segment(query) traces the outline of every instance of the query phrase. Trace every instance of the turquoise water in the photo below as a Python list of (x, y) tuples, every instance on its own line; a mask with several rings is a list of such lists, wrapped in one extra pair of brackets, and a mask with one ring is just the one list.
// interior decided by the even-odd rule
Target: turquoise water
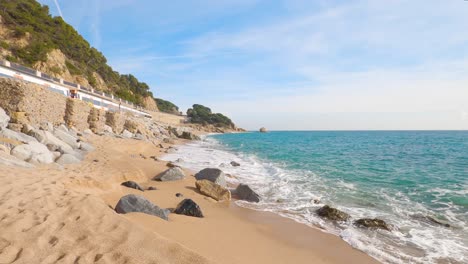
[[(239, 203), (243, 206), (258, 210), (271, 211), (309, 225), (319, 226), (341, 237), (355, 247), (386, 263), (468, 263), (468, 132), (418, 131), (370, 131), (348, 132), (328, 131), (324, 132), (283, 132), (226, 134), (210, 136), (204, 142), (193, 144), (173, 156), (188, 161), (183, 165), (197, 169), (207, 165), (219, 167), (237, 177), (230, 180), (234, 183), (243, 181), (250, 184), (264, 197), (260, 204)], [(352, 220), (347, 223), (335, 224), (316, 217), (315, 210), (325, 204), (330, 204), (350, 214), (354, 220), (361, 217), (378, 217), (392, 225), (392, 232), (363, 230), (352, 225)], [(428, 217), (451, 225), (447, 227), (431, 222)], [(235, 160), (242, 164), (238, 168), (229, 166), (230, 160)], [(320, 201), (317, 205), (313, 200)]]

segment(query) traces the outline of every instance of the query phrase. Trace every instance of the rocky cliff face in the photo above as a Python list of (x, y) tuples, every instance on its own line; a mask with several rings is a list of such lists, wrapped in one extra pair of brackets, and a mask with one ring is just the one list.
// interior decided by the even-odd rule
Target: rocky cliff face
[(152, 97), (145, 97), (143, 100), (143, 104), (144, 108), (145, 108), (151, 111), (159, 111), (155, 101)]

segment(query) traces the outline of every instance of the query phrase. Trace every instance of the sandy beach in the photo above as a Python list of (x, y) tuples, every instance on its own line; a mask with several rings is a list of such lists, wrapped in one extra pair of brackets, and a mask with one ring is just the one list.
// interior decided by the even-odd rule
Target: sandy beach
[[(169, 182), (150, 181), (153, 177), (167, 168), (165, 161), (155, 161), (151, 156), (161, 156), (170, 145), (163, 144), (165, 148), (160, 148), (148, 142), (92, 135), (87, 138), (97, 149), (89, 154), (82, 163), (62, 168), (56, 165), (44, 165), (35, 169), (24, 169), (2, 166), (0, 176), (0, 230), (0, 263), (377, 263), (374, 259), (354, 249), (339, 238), (321, 231), (272, 214), (237, 207), (233, 202), (217, 202), (199, 193), (195, 187), (193, 173), (186, 170), (187, 178), (181, 181)], [(200, 205), (205, 218), (198, 218), (174, 214), (169, 214), (169, 221), (141, 213), (117, 214), (113, 209), (120, 198), (131, 193), (142, 195), (160, 207), (174, 209), (183, 198), (190, 198)], [(158, 189), (143, 192), (119, 185), (126, 180), (135, 181), (145, 188), (153, 186)], [(176, 197), (175, 193), (181, 193), (184, 197)]]

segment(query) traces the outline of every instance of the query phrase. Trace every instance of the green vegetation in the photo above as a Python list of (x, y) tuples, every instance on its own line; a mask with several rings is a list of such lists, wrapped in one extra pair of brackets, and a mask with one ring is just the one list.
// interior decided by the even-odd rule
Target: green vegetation
[(174, 114), (178, 114), (179, 113), (179, 109), (176, 105), (169, 101), (158, 98), (155, 98), (155, 100), (159, 110), (162, 112), (170, 113)]
[[(46, 61), (48, 53), (54, 49), (59, 49), (71, 60), (66, 62), (66, 66), (72, 74), (86, 76), (92, 85), (96, 85), (96, 81), (92, 74), (94, 72), (98, 73), (106, 83), (110, 91), (126, 100), (139, 104), (142, 104), (142, 98), (148, 96), (153, 96), (146, 83), (139, 82), (133, 75), (121, 75), (109, 66), (106, 59), (103, 54), (91, 46), (73, 27), (68, 24), (60, 17), (51, 17), (48, 6), (42, 6), (34, 0), (0, 0), (0, 15), (5, 25), (14, 32), (13, 38), (24, 38), (29, 42), (25, 47), (13, 46), (8, 47), (14, 56), (8, 56), (8, 60), (21, 63), (31, 67), (38, 61)], [(6, 43), (1, 42), (1, 48), (7, 48)]]
[(192, 108), (188, 109), (187, 115), (190, 119), (192, 123), (199, 123), (204, 125), (211, 124), (218, 127), (223, 127), (234, 128), (234, 123), (227, 117), (222, 114), (218, 113), (212, 113), (211, 109), (202, 105), (194, 104)]

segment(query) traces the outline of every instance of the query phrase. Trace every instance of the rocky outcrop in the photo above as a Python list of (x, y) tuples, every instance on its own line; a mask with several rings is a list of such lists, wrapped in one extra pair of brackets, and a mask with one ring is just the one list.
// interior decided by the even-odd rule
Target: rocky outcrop
[(241, 184), (239, 184), (235, 191), (236, 196), (241, 200), (249, 201), (250, 202), (254, 202), (258, 203), (260, 200), (260, 196), (255, 192), (247, 185)]
[(70, 154), (74, 152), (73, 148), (68, 144), (59, 139), (52, 134), (51, 132), (42, 130), (32, 129), (27, 133), (31, 136), (35, 138), (41, 143), (46, 145), (50, 151), (58, 151), (62, 153), (66, 153)]
[(349, 219), (351, 217), (346, 213), (341, 211), (335, 208), (333, 208), (327, 205), (324, 206), (317, 210), (317, 213), (320, 217), (335, 221), (345, 221)]
[(268, 132), (266, 131), (268, 130), (264, 127), (263, 127), (259, 129), (259, 132), (264, 133)]
[(9, 129), (5, 128), (4, 127), (1, 131), (0, 129), (0, 137), (8, 138), (14, 140), (19, 141), (25, 143), (33, 142), (37, 142), (37, 140), (33, 137), (29, 136), (19, 132), (13, 131)]
[(226, 183), (225, 176), (224, 172), (219, 169), (215, 168), (206, 168), (202, 170), (195, 174), (195, 178), (198, 180), (208, 180), (221, 186), (226, 187)]
[(130, 194), (125, 196), (120, 199), (115, 208), (115, 211), (120, 214), (124, 214), (134, 212), (138, 212), (156, 216), (168, 221), (168, 216), (170, 211), (166, 209), (162, 209), (145, 198), (138, 195)]
[(59, 139), (69, 145), (73, 148), (75, 149), (80, 147), (80, 144), (77, 142), (77, 138), (73, 136), (69, 133), (59, 129), (54, 129), (54, 135)]
[(180, 202), (174, 211), (174, 213), (179, 214), (196, 217), (202, 218), (204, 217), (200, 207), (193, 200), (189, 199), (184, 199), (184, 200)]
[(197, 180), (196, 182), (196, 186), (197, 188), (200, 192), (201, 193), (214, 199), (217, 201), (230, 200), (231, 198), (231, 194), (229, 190), (228, 189), (213, 182), (208, 180)]
[(180, 138), (190, 140), (200, 140), (200, 137), (197, 135), (191, 132), (184, 131), (179, 137)]
[(140, 185), (133, 181), (126, 181), (125, 183), (124, 181), (121, 185), (126, 187), (136, 189), (142, 191), (144, 191), (142, 187)]
[(236, 167), (240, 166), (240, 163), (239, 163), (235, 161), (232, 161), (230, 162), (231, 166)]
[(151, 111), (159, 111), (159, 110), (155, 101), (151, 96), (146, 96), (148, 97), (144, 97), (142, 103), (145, 109), (147, 109)]
[(390, 228), (388, 224), (383, 220), (375, 218), (374, 219), (364, 218), (363, 219), (359, 219), (354, 222), (355, 225), (359, 227), (363, 227), (373, 229), (381, 229), (385, 230), (390, 231)]
[(181, 180), (185, 178), (185, 174), (181, 168), (179, 167), (173, 167), (166, 170), (155, 177), (154, 176), (153, 180), (162, 181), (172, 181)]

